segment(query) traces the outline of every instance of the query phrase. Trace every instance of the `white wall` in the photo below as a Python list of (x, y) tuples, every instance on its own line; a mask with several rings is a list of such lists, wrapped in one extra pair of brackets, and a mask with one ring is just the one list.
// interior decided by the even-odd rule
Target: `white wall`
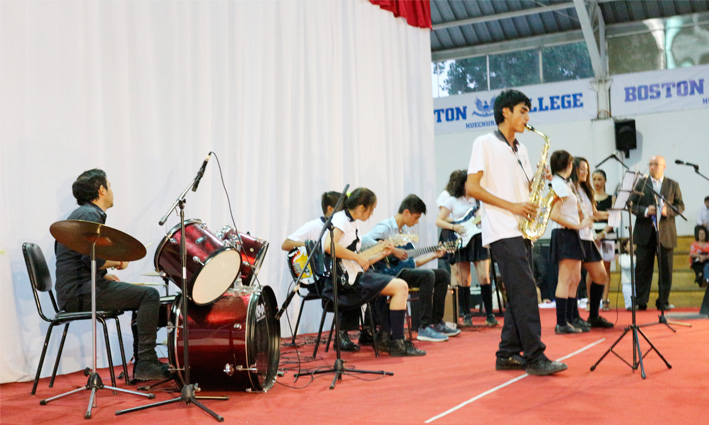
[[(699, 165), (702, 173), (709, 176), (708, 144), (705, 125), (709, 120), (709, 113), (706, 109), (676, 112), (621, 117), (625, 119), (635, 119), (638, 136), (637, 149), (631, 151), (625, 162), (628, 167), (647, 173), (649, 158), (654, 155), (663, 155), (667, 162), (666, 176), (679, 182), (686, 208), (684, 213), (688, 220), (676, 219), (678, 235), (692, 235), (696, 212), (709, 192), (709, 183), (694, 172), (693, 168), (674, 164), (675, 159), (682, 159)], [(595, 165), (615, 151), (614, 120), (599, 120), (550, 124), (536, 128), (551, 137), (551, 151), (563, 149), (575, 156), (585, 157), (590, 163), (592, 170), (596, 169)], [(444, 188), (451, 171), (458, 169), (467, 169), (474, 138), (485, 132), (467, 132), (455, 134), (437, 135), (435, 139), (436, 147), (436, 186), (439, 193)], [(544, 140), (531, 132), (526, 132), (517, 138), (528, 147), (532, 163), (536, 164), (540, 157)], [(622, 176), (623, 167), (614, 160), (608, 160), (601, 167), (608, 175), (607, 192), (613, 193)], [(533, 114), (530, 124), (534, 125)]]

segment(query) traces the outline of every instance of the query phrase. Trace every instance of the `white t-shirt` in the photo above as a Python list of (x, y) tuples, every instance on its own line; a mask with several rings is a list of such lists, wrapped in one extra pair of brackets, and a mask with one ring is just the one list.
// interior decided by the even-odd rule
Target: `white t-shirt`
[[(561, 217), (567, 221), (576, 224), (580, 224), (577, 202), (578, 202), (573, 190), (570, 185), (574, 183), (568, 182), (558, 175), (554, 175), (551, 184), (554, 191), (561, 199), (559, 204)], [(566, 228), (560, 224), (555, 222), (554, 229)]]
[[(345, 211), (340, 211), (335, 213), (332, 219), (332, 223), (335, 228), (339, 229), (344, 233), (339, 242), (340, 245), (347, 247), (358, 237), (358, 220), (352, 220), (346, 215)], [(361, 236), (360, 239), (356, 245), (356, 249), (353, 251), (359, 251), (361, 244)], [(325, 243), (329, 232), (327, 231), (323, 237), (323, 244)]]
[(443, 190), (437, 199), (436, 202), (437, 207), (442, 207), (445, 201), (449, 198), (451, 198), (451, 196), (447, 190)]
[[(593, 217), (593, 206), (590, 200), (587, 195), (583, 189), (579, 189), (578, 193), (581, 199), (581, 204), (585, 212), (587, 217)], [(594, 241), (595, 239), (595, 233), (593, 229), (593, 223), (579, 231), (580, 238), (583, 240)]]
[[(475, 174), (482, 171), (481, 186), (490, 193), (498, 197), (514, 203), (527, 202), (529, 197), (529, 183), (534, 174), (533, 169), (529, 161), (528, 152), (524, 145), (516, 143), (517, 152), (514, 152), (508, 142), (499, 138), (493, 132), (478, 137), (474, 142), (468, 169), (468, 174)], [(519, 222), (522, 218), (509, 211), (483, 202), (481, 207), (482, 221), (482, 239), (485, 246), (498, 240), (523, 236), (519, 228)]]
[(316, 240), (320, 234), (324, 223), (322, 219), (318, 218), (307, 222), (304, 224), (288, 237), (288, 239), (298, 242), (304, 242), (307, 240)]
[(450, 211), (450, 218), (455, 221), (460, 219), (464, 217), (467, 212), (472, 208), (475, 208), (477, 205), (477, 200), (474, 198), (467, 198), (464, 196), (458, 198), (450, 197), (444, 202), (442, 206)]

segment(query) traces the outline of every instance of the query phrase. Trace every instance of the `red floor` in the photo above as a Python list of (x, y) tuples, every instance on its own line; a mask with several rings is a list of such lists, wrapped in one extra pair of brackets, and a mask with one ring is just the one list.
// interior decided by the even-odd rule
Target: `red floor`
[[(499, 338), (499, 328), (464, 331), (462, 335), (444, 343), (416, 343), (429, 354), (419, 358), (392, 358), (385, 354), (377, 360), (368, 346), (358, 353), (342, 355), (348, 367), (395, 372), (394, 376), (346, 375), (333, 391), (329, 389), (332, 374), (301, 378), (295, 383), (291, 370), (287, 372), (268, 393), (229, 392), (229, 401), (203, 401), (207, 405), (225, 418), (225, 423), (254, 424), (286, 423), (291, 424), (498, 424), (507, 423), (530, 424), (570, 423), (589, 424), (704, 424), (709, 400), (709, 319), (685, 320), (692, 327), (676, 326), (676, 334), (662, 324), (641, 329), (673, 367), (668, 368), (655, 352), (648, 353), (644, 361), (647, 380), (611, 353), (592, 373), (589, 369), (620, 335), (631, 319), (630, 313), (624, 311), (604, 313), (606, 318), (618, 322), (614, 329), (575, 335), (554, 336), (554, 309), (541, 312), (548, 357), (565, 358), (570, 370), (551, 377), (526, 376), (523, 372), (495, 372), (494, 355)], [(48, 379), (42, 379), (36, 396), (30, 396), (31, 382), (0, 385), (0, 424), (55, 423), (82, 423), (90, 394), (86, 390), (41, 407), (38, 401), (84, 385), (87, 379), (79, 373), (59, 377), (53, 389), (47, 388)], [(151, 402), (136, 396), (112, 393), (104, 390), (98, 393), (98, 402), (91, 424), (143, 423), (157, 424), (168, 423), (212, 424), (217, 422), (198, 408), (179, 403), (119, 416), (113, 412)], [(322, 359), (301, 364), (303, 369), (327, 368), (334, 364), (334, 354), (331, 350)], [(616, 352), (632, 363), (632, 340), (629, 334), (618, 344)], [(283, 348), (281, 368), (297, 368), (295, 351)], [(657, 322), (656, 311), (638, 313), (638, 323)], [(156, 392), (157, 400), (165, 400), (178, 396), (174, 393)], [(312, 352), (312, 344), (300, 349), (304, 357)], [(650, 346), (641, 338), (641, 347), (645, 353)], [(102, 370), (106, 383), (109, 374)]]

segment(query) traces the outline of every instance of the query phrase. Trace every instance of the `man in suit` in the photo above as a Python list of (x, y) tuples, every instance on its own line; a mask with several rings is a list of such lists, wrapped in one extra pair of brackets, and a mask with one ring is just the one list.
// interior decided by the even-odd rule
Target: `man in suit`
[[(660, 273), (658, 287), (659, 293), (656, 305), (657, 309), (669, 310), (673, 307), (668, 301), (672, 283), (673, 251), (677, 244), (677, 234), (675, 220), (677, 213), (660, 198), (653, 195), (653, 190), (661, 194), (667, 202), (674, 206), (680, 213), (684, 211), (685, 206), (683, 202), (680, 188), (677, 182), (664, 176), (666, 165), (665, 158), (661, 156), (652, 156), (649, 162), (649, 171), (650, 177), (640, 180), (636, 187), (636, 191), (641, 193), (631, 195), (632, 211), (636, 216), (633, 238), (637, 246), (636, 253), (637, 258), (636, 269), (637, 305), (640, 310), (646, 310), (648, 302), (654, 268), (654, 256), (658, 255)], [(658, 213), (660, 217), (659, 230), (660, 250), (657, 254), (657, 243), (658, 233), (656, 229)]]

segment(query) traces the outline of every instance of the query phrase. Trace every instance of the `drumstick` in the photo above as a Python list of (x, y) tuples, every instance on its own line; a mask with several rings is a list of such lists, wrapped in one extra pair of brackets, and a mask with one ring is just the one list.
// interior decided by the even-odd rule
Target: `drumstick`
[(167, 284), (163, 283), (146, 283), (132, 282), (128, 282), (134, 285), (143, 286), (164, 286)]

